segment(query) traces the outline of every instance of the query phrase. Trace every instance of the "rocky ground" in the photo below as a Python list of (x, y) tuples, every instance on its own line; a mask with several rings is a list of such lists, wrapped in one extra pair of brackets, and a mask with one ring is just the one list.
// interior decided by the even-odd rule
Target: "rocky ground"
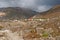
[[(44, 19), (30, 19), (26, 20), (28, 19), (22, 20), (16, 20), (4, 21), (0, 21), (0, 40), (60, 40), (60, 18), (59, 20), (60, 17), (56, 17), (58, 18), (53, 18), (48, 20)], [(55, 21), (52, 21), (53, 20)]]

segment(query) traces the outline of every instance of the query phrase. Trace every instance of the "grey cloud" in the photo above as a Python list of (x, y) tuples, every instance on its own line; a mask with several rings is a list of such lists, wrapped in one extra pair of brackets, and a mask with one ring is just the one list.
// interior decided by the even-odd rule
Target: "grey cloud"
[(60, 6), (60, 0), (0, 0), (0, 7), (21, 7), (28, 8), (33, 10), (38, 11), (40, 12), (45, 11), (52, 7), (54, 5), (58, 5), (59, 4)]

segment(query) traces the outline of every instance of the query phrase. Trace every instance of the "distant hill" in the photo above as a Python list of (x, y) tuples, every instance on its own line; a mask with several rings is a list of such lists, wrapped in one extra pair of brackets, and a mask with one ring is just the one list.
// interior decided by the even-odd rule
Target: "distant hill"
[(26, 19), (35, 15), (37, 12), (27, 9), (23, 8), (15, 7), (10, 7), (6, 8), (0, 8), (0, 14), (3, 13), (7, 14), (4, 16), (0, 16), (0, 19), (24, 19), (25, 18)]

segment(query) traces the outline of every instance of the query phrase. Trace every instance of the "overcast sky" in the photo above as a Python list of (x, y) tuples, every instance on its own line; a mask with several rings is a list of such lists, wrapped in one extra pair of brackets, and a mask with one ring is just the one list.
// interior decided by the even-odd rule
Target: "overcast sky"
[(0, 0), (0, 8), (3, 7), (22, 7), (32, 9), (36, 11), (39, 11), (40, 12), (48, 10), (50, 8), (55, 5), (60, 5), (60, 0)]

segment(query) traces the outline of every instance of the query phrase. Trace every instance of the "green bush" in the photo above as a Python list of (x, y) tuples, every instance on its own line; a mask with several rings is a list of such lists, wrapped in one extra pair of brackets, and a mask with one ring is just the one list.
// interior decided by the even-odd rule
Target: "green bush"
[(49, 34), (45, 32), (45, 33), (42, 34), (42, 37), (48, 37), (49, 35)]

